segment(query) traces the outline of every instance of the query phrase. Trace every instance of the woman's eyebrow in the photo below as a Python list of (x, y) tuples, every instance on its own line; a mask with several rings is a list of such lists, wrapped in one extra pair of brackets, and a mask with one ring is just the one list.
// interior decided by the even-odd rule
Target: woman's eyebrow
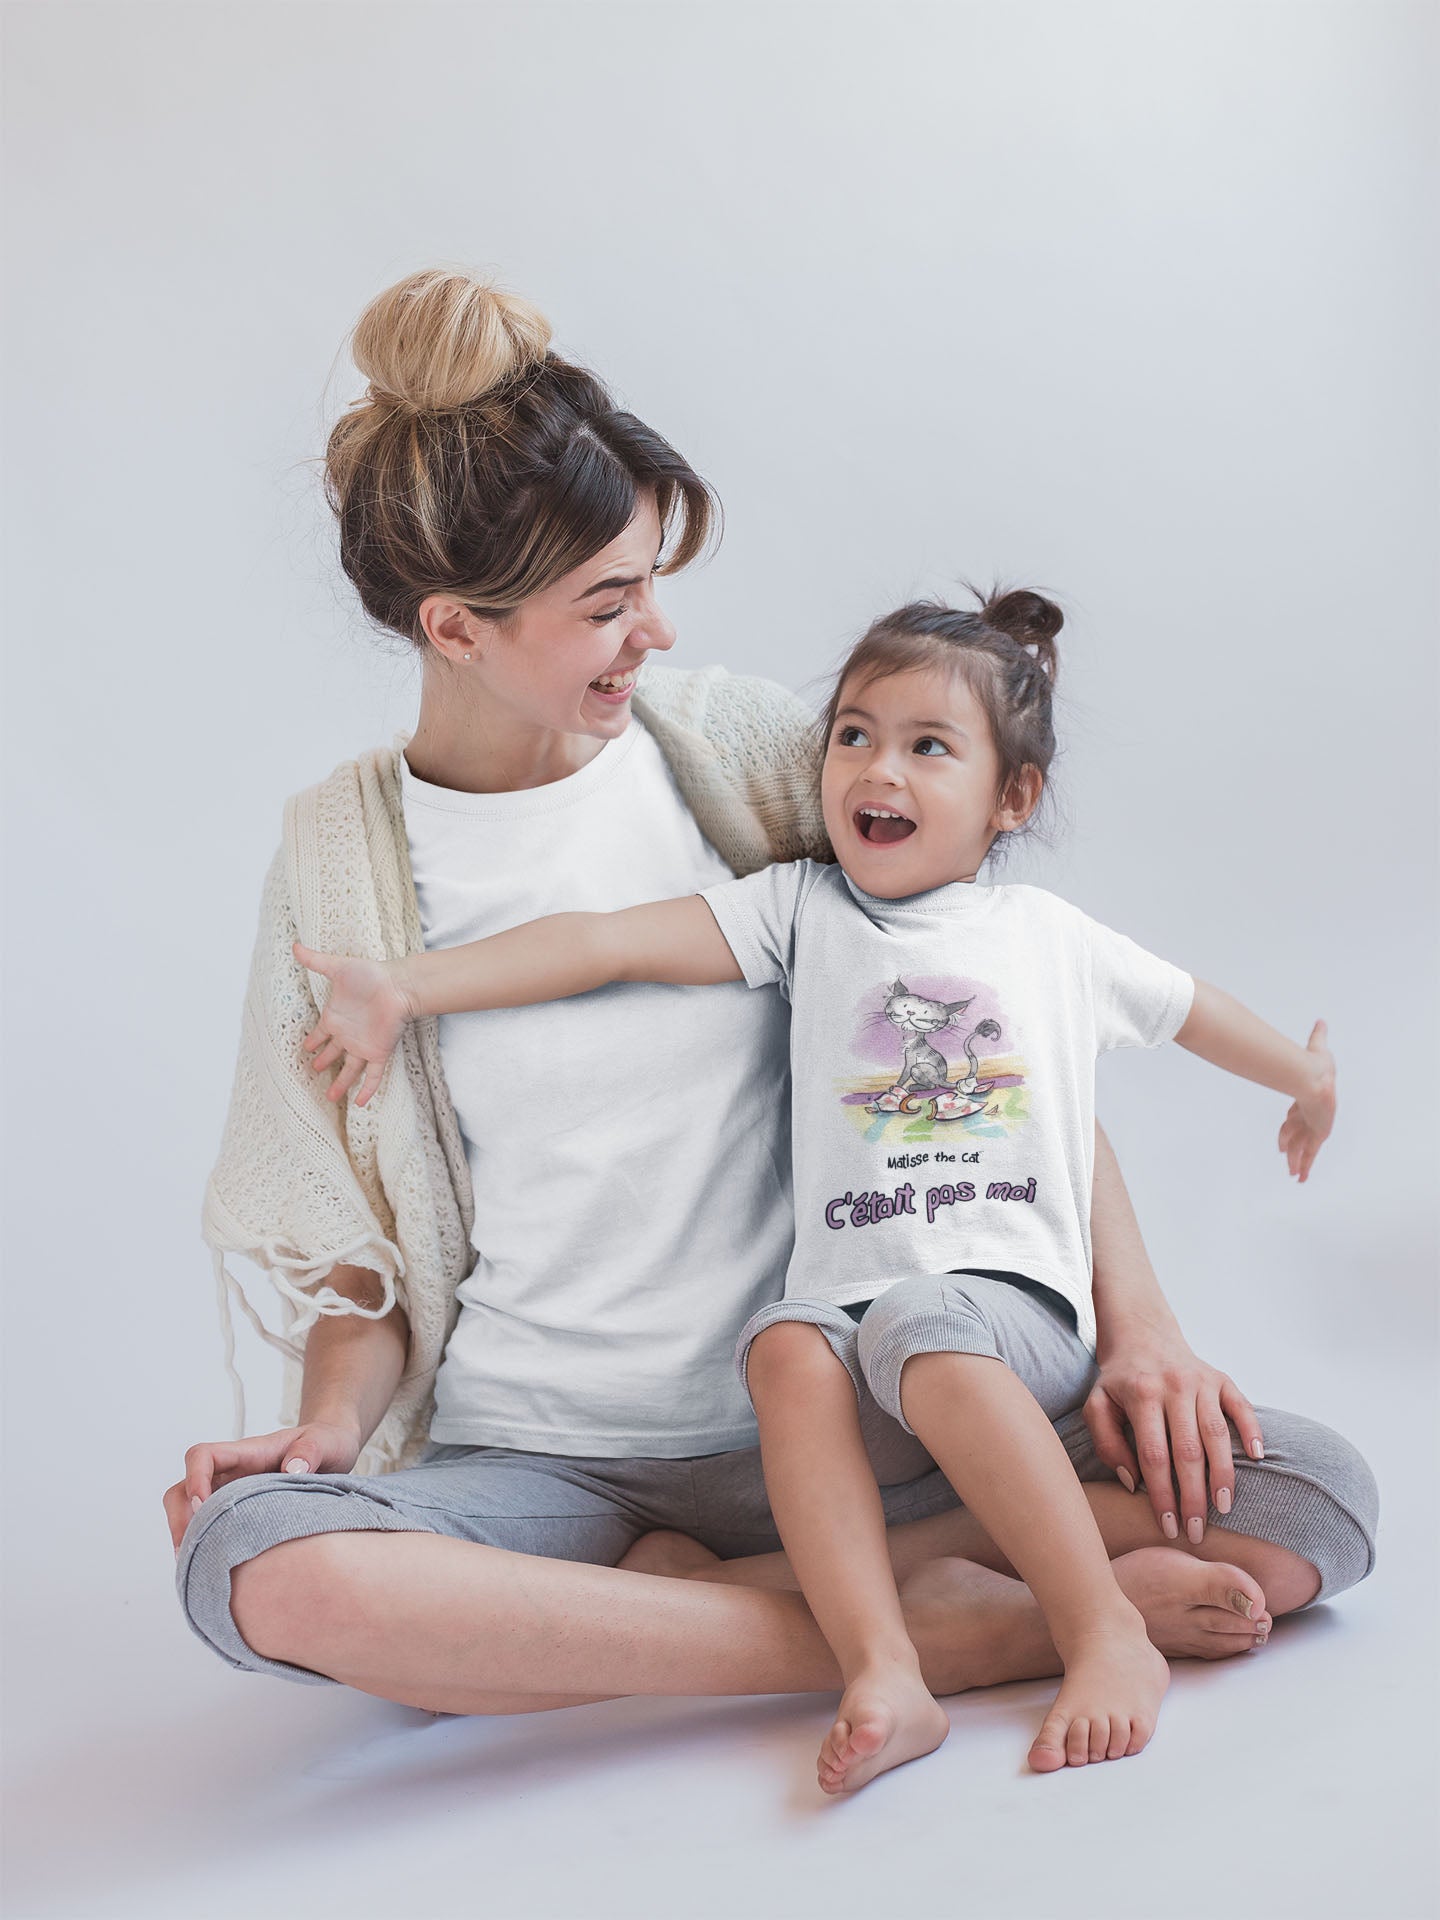
[[(646, 576), (642, 575), (630, 577), (612, 576), (598, 582), (578, 596), (573, 604), (578, 604), (603, 592), (622, 591), (641, 583)], [(660, 547), (657, 551), (655, 563), (658, 567), (663, 546), (663, 539)]]
[(641, 582), (645, 576), (623, 577), (609, 577), (597, 583), (578, 596), (573, 604), (578, 604), (601, 593), (624, 590)]

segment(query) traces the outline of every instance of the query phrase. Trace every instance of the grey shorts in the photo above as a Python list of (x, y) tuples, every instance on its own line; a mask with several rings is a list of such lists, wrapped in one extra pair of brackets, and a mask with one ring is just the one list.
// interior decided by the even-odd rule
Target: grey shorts
[(746, 1323), (736, 1345), (736, 1367), (748, 1389), (747, 1364), (753, 1340), (772, 1326), (784, 1323), (814, 1324), (852, 1377), (866, 1431), (889, 1424), (914, 1437), (900, 1405), (900, 1379), (906, 1361), (921, 1353), (948, 1352), (996, 1357), (1020, 1378), (1053, 1423), (1083, 1403), (1097, 1375), (1095, 1360), (1079, 1337), (1074, 1308), (1052, 1288), (1019, 1274), (977, 1270), (916, 1276), (894, 1282), (878, 1298), (850, 1309), (806, 1298), (790, 1298), (765, 1306)]
[[(327, 1676), (257, 1655), (242, 1638), (230, 1612), (231, 1570), (274, 1544), (331, 1531), (425, 1531), (515, 1551), (613, 1566), (642, 1533), (658, 1528), (680, 1529), (727, 1559), (778, 1550), (757, 1448), (685, 1459), (561, 1457), (432, 1443), (415, 1465), (381, 1476), (264, 1474), (242, 1478), (215, 1492), (192, 1517), (175, 1566), (177, 1589), (187, 1621), (200, 1638), (233, 1667), (310, 1684), (334, 1684)], [(1260, 1406), (1266, 1459), (1250, 1461), (1232, 1430), (1236, 1492), (1229, 1516), (1210, 1508), (1206, 1526), (1258, 1536), (1308, 1558), (1320, 1573), (1319, 1601), (1361, 1581), (1373, 1566), (1378, 1494), (1366, 1461), (1348, 1441), (1318, 1421)], [(1002, 1282), (981, 1288), (963, 1278), (963, 1290), (986, 1323), (991, 1346), (945, 1350), (988, 1351), (1036, 1377), (1042, 1401), (1082, 1483), (1113, 1477), (1095, 1454), (1081, 1404), (1094, 1370), (1089, 1355), (1054, 1365), (1061, 1348), (1036, 1295)], [(919, 1442), (867, 1389), (860, 1403), (864, 1436), (891, 1526), (956, 1509), (960, 1503)], [(883, 1393), (891, 1339), (900, 1351), (913, 1336), (899, 1313), (901, 1298), (860, 1342)]]

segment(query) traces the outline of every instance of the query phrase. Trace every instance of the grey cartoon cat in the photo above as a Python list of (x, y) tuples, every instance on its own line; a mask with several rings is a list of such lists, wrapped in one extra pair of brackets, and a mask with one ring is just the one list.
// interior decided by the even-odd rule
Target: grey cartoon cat
[(866, 1111), (879, 1114), (920, 1112), (920, 1100), (930, 1098), (934, 1120), (955, 1120), (985, 1109), (985, 1095), (995, 1086), (993, 1081), (980, 1082), (974, 1039), (999, 1039), (1001, 1029), (991, 1018), (979, 1022), (963, 1042), (970, 1072), (952, 1085), (948, 1081), (949, 1066), (945, 1057), (927, 1037), (944, 1029), (971, 1004), (973, 997), (952, 1003), (913, 994), (899, 978), (888, 987), (884, 1015), (905, 1037), (903, 1067), (893, 1087), (867, 1106)]

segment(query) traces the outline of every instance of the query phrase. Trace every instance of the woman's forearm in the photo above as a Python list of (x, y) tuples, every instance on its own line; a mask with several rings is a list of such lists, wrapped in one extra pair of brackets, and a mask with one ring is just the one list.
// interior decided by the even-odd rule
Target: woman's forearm
[(1094, 1298), (1100, 1358), (1120, 1341), (1134, 1333), (1179, 1333), (1178, 1323), (1154, 1273), (1116, 1156), (1104, 1131), (1097, 1120), (1091, 1218)]
[[(362, 1447), (383, 1418), (404, 1370), (409, 1346), (409, 1321), (397, 1302), (382, 1319), (370, 1319), (357, 1315), (324, 1315), (311, 1327), (306, 1341), (299, 1422), (354, 1429)], [(371, 1271), (338, 1265), (327, 1277), (327, 1284), (363, 1305), (379, 1305), (380, 1278)]]

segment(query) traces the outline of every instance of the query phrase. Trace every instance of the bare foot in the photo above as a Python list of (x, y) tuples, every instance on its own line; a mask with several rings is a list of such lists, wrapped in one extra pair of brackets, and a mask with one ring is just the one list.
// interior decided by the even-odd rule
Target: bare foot
[(618, 1569), (671, 1577), (703, 1576), (706, 1569), (719, 1567), (722, 1563), (718, 1556), (687, 1535), (677, 1531), (656, 1530), (640, 1536), (617, 1564)]
[(1138, 1549), (1113, 1559), (1111, 1566), (1118, 1585), (1144, 1617), (1150, 1642), (1165, 1656), (1219, 1660), (1265, 1644), (1273, 1624), (1261, 1585), (1243, 1569), (1225, 1563), (1202, 1560), (1175, 1548), (1156, 1546)]
[(1028, 1753), (1029, 1766), (1041, 1773), (1136, 1754), (1149, 1742), (1170, 1677), (1165, 1659), (1146, 1637), (1144, 1620), (1133, 1607), (1078, 1634), (1064, 1649), (1065, 1675), (1055, 1701)]
[(949, 1718), (924, 1685), (917, 1667), (906, 1670), (889, 1666), (860, 1673), (844, 1691), (835, 1721), (822, 1744), (817, 1764), (818, 1783), (827, 1794), (836, 1795), (856, 1791), (880, 1773), (935, 1750), (949, 1734)]

